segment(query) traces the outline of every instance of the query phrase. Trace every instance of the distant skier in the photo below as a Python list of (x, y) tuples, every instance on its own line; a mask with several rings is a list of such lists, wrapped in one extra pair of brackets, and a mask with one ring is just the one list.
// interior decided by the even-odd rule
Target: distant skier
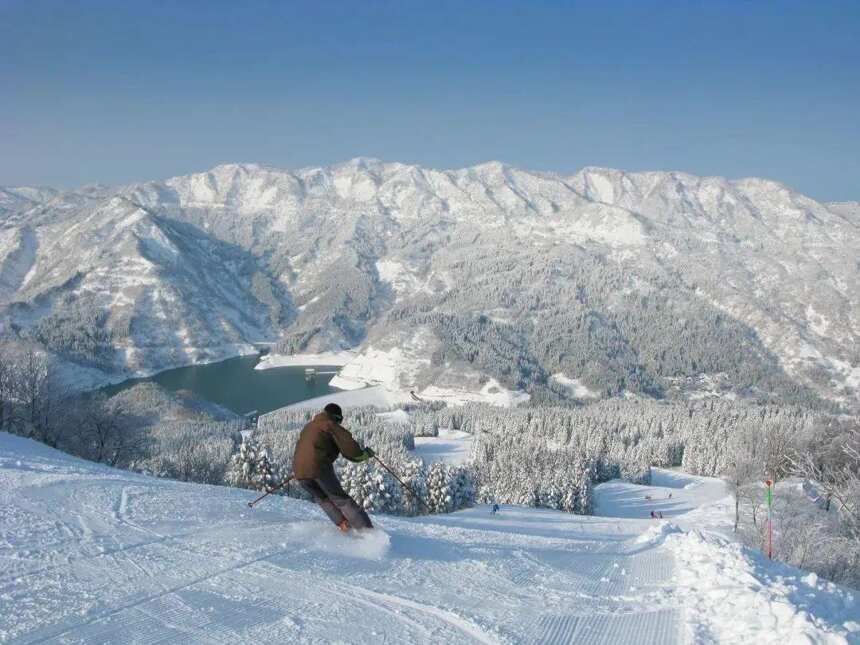
[(499, 504), (495, 503), (494, 503), (492, 507), (491, 514), (495, 515), (496, 514), (497, 514), (500, 509), (500, 508)]
[(663, 515), (662, 511), (659, 511), (658, 513), (658, 517), (659, 519), (663, 519)]
[(656, 515), (655, 511), (652, 510), (650, 513), (651, 518), (653, 519), (657, 519), (657, 515)]
[(333, 464), (340, 454), (352, 462), (362, 462), (374, 456), (374, 452), (369, 448), (362, 449), (348, 430), (339, 425), (343, 418), (342, 410), (337, 404), (329, 403), (322, 412), (316, 415), (301, 431), (295, 450), (293, 461), (294, 476), (340, 530), (346, 532), (349, 528), (360, 529), (374, 528), (367, 514), (343, 489), (334, 471)]

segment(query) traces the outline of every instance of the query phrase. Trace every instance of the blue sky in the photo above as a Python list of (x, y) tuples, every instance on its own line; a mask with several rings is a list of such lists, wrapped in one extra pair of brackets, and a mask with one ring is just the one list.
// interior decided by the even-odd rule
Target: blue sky
[(755, 175), (777, 179), (821, 200), (860, 199), (860, 2), (480, 2), (119, 2), (0, 1), (0, 185), (114, 183), (160, 178), (206, 169), (224, 162), (259, 162), (285, 168), (327, 164), (362, 155), (450, 169), (496, 159), (524, 168), (572, 172), (588, 164), (635, 170), (677, 170), (734, 177)]

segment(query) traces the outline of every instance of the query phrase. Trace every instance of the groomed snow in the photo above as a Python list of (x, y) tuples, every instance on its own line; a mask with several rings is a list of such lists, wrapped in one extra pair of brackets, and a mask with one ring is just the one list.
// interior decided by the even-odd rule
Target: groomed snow
[(268, 499), (252, 510), (246, 506), (254, 492), (158, 480), (74, 459), (31, 441), (0, 433), (0, 641), (14, 643), (367, 643), (813, 643), (858, 642), (860, 607), (853, 593), (792, 568), (771, 563), (710, 530), (692, 528), (697, 514), (725, 524), (727, 511), (721, 482), (659, 472), (651, 493), (671, 493), (679, 500), (670, 521), (633, 518), (637, 506), (644, 516), (650, 511), (639, 487), (617, 483), (597, 488), (598, 507), (604, 515), (623, 509), (626, 516), (581, 517), (548, 510), (504, 506), (495, 517), (483, 506), (448, 515), (416, 518), (374, 517), (379, 530), (363, 539), (340, 536), (313, 504), (293, 499)]

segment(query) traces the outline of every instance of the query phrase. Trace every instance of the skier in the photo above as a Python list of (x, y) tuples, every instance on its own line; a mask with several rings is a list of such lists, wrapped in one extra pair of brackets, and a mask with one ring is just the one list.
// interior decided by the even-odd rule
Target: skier
[(343, 419), (342, 409), (336, 404), (330, 403), (301, 430), (295, 450), (293, 461), (294, 476), (339, 529), (344, 532), (352, 529), (366, 529), (374, 528), (367, 514), (343, 489), (334, 471), (333, 463), (340, 454), (352, 462), (362, 462), (376, 455), (369, 447), (362, 449), (349, 432), (339, 424)]
[(652, 510), (650, 513), (651, 518), (653, 519), (657, 519), (657, 517), (656, 513)]
[(497, 514), (500, 509), (500, 507), (498, 503), (494, 503), (492, 507), (491, 514), (495, 515), (496, 514)]

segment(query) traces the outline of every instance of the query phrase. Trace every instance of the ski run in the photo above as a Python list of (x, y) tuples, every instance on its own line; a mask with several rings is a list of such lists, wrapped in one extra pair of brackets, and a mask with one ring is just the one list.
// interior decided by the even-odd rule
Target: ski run
[[(577, 516), (554, 511), (504, 506), (495, 516), (485, 505), (447, 515), (412, 518), (374, 516), (379, 529), (363, 537), (341, 536), (313, 504), (276, 496), (249, 510), (255, 492), (155, 479), (79, 460), (31, 441), (0, 433), (0, 642), (7, 643), (771, 643), (860, 643), (860, 604), (856, 592), (817, 579), (811, 574), (772, 562), (730, 540), (730, 501), (720, 481), (655, 469), (651, 487), (613, 482), (598, 487), (596, 516)], [(650, 511), (663, 515), (664, 520), (650, 520)]]

